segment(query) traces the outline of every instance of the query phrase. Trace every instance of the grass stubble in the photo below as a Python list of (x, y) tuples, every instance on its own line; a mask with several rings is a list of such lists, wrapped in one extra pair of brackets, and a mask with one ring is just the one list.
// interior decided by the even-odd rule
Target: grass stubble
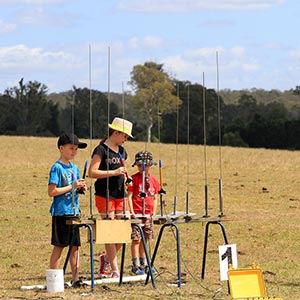
[[(206, 147), (207, 182), (205, 182), (203, 146), (160, 144), (129, 141), (125, 146), (129, 155), (126, 164), (131, 175), (136, 171), (131, 165), (136, 152), (146, 148), (153, 153), (155, 160), (161, 159), (163, 163), (163, 175), (164, 189), (167, 193), (163, 196), (168, 214), (172, 212), (174, 196), (177, 196), (177, 210), (185, 212), (185, 195), (188, 190), (190, 201), (190, 211), (200, 216), (204, 216), (204, 185), (208, 184), (209, 216), (219, 215), (218, 182), (221, 175), (223, 182), (224, 214), (223, 222), (230, 243), (237, 244), (239, 268), (247, 268), (254, 262), (262, 268), (268, 296), (295, 300), (300, 299), (299, 216), (300, 199), (299, 194), (299, 181), (300, 157), (298, 151), (288, 151), (221, 147), (221, 170), (220, 165), (219, 147)], [(0, 136), (1, 162), (0, 175), (1, 188), (0, 201), (0, 221), (1, 237), (0, 260), (0, 298), (5, 299), (177, 299), (229, 299), (227, 292), (227, 283), (219, 280), (218, 246), (225, 243), (219, 226), (211, 226), (209, 232), (205, 279), (201, 277), (205, 223), (179, 224), (182, 278), (184, 283), (181, 288), (168, 285), (176, 280), (177, 269), (175, 236), (171, 228), (164, 231), (160, 246), (156, 257), (155, 266), (159, 273), (156, 277), (157, 290), (152, 288), (151, 282), (145, 286), (144, 282), (106, 285), (96, 285), (94, 293), (90, 293), (90, 289), (66, 289), (64, 293), (48, 293), (44, 290), (21, 291), (20, 286), (46, 283), (45, 272), (49, 267), (49, 260), (52, 249), (50, 244), (51, 226), (51, 218), (49, 212), (51, 201), (47, 194), (47, 185), (49, 169), (59, 155), (56, 145), (56, 138), (18, 137)], [(90, 279), (89, 250), (86, 230), (81, 228), (82, 244), (80, 259), (80, 274), (85, 279)], [(75, 162), (82, 170), (86, 159), (90, 159), (92, 149), (96, 146), (99, 140), (87, 141), (88, 149), (79, 150)], [(81, 197), (81, 211), (83, 219), (90, 217), (89, 193)], [(125, 276), (129, 275), (130, 265), (130, 245), (126, 246), (125, 266)], [(104, 249), (103, 245), (95, 244), (95, 271), (99, 266), (98, 256)], [(152, 173), (159, 178), (158, 166), (152, 168)], [(64, 280), (71, 280), (69, 267)], [(150, 252), (154, 250), (155, 240), (150, 245)], [(158, 224), (155, 228), (156, 238), (160, 228)], [(88, 185), (93, 185), (93, 181), (87, 178)]]

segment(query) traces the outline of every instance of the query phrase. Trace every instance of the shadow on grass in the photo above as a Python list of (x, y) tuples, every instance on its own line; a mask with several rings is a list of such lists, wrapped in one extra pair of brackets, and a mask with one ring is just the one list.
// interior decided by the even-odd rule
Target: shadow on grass
[(35, 277), (30, 277), (22, 279), (18, 278), (13, 278), (13, 279), (11, 278), (7, 279), (3, 279), (3, 281), (12, 282), (28, 281), (44, 281), (46, 280), (46, 276), (37, 276)]
[(278, 285), (289, 287), (300, 287), (300, 282), (298, 283), (292, 282), (294, 283), (281, 283)]

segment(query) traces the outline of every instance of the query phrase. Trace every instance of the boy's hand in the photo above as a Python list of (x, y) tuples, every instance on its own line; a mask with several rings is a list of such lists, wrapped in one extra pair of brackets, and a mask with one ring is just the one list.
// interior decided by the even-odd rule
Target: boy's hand
[(132, 177), (130, 176), (128, 176), (127, 180), (125, 182), (126, 187), (131, 186), (133, 186)]
[(80, 179), (76, 181), (75, 182), (75, 187), (78, 193), (80, 194), (84, 194), (85, 191), (87, 191), (87, 185), (84, 179)]

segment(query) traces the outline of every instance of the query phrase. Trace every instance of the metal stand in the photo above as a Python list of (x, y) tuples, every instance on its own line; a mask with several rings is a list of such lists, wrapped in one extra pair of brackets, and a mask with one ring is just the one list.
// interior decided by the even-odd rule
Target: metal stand
[[(146, 257), (148, 268), (147, 278), (145, 284), (145, 286), (148, 282), (149, 275), (150, 275), (153, 288), (156, 289), (156, 286), (154, 278), (152, 269), (152, 265), (147, 248), (147, 247), (143, 231), (141, 226), (137, 223), (132, 223), (131, 226), (135, 226), (138, 228), (141, 235), (141, 238), (146, 256)], [(123, 284), (122, 283), (124, 266), (125, 252), (125, 250), (126, 244), (123, 244), (122, 255), (121, 265), (120, 270), (120, 278), (119, 285)]]
[(206, 259), (207, 249), (208, 237), (209, 225), (212, 224), (216, 224), (220, 226), (221, 228), (225, 243), (228, 244), (228, 240), (226, 234), (225, 229), (223, 225), (220, 221), (208, 221), (205, 227), (205, 233), (204, 248), (203, 253), (202, 270), (202, 274), (201, 278), (204, 279), (205, 273)]
[[(164, 229), (168, 226), (174, 227), (176, 231), (176, 236), (177, 256), (177, 283), (178, 287), (181, 287), (181, 273), (180, 254), (180, 243), (179, 230), (177, 225), (171, 222), (172, 223), (165, 223), (161, 228), (158, 237), (153, 254), (151, 262), (151, 266), (153, 265), (155, 260), (158, 249), (160, 242)], [(148, 272), (146, 280), (146, 285), (148, 282), (149, 278), (149, 274)]]
[[(79, 223), (81, 224), (73, 224), (69, 226), (87, 227), (89, 231), (90, 251), (90, 263), (91, 281), (91, 287), (92, 293), (94, 290), (94, 258), (93, 239), (93, 231), (91, 225), (87, 224)], [(65, 274), (66, 269), (68, 264), (69, 259), (73, 245), (74, 240), (73, 239), (73, 234), (70, 243), (68, 252), (65, 260), (63, 269)]]
[(120, 273), (119, 286), (123, 284), (123, 279), (124, 265), (125, 255), (126, 245), (127, 244), (123, 243), (122, 250), (121, 262), (120, 269)]

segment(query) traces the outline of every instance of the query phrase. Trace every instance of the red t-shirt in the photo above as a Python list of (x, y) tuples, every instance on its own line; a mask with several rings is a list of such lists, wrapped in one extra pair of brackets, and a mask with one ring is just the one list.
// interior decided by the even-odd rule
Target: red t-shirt
[[(145, 178), (145, 182), (144, 192), (146, 195), (144, 199), (145, 207), (145, 214), (153, 214), (153, 203), (155, 199), (155, 195), (159, 193), (160, 187), (158, 180), (153, 176), (153, 175), (149, 174)], [(140, 214), (142, 213), (142, 209), (143, 199), (141, 196), (142, 190), (142, 173), (139, 172), (133, 175), (132, 176), (132, 186), (127, 187), (129, 192), (130, 190), (133, 194), (132, 197), (133, 209), (135, 214)]]

